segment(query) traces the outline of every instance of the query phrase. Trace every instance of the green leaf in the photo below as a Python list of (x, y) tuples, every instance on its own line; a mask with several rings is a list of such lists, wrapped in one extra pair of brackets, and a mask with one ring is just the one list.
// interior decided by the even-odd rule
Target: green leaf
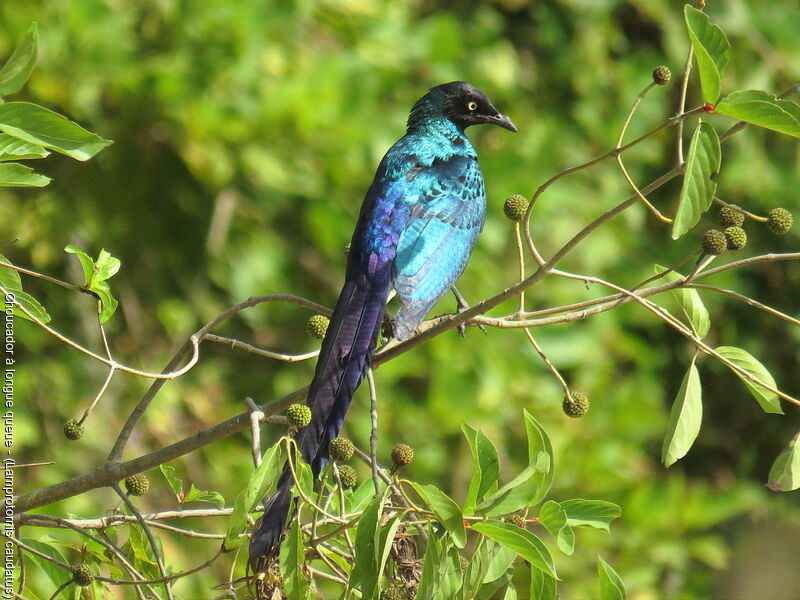
[[(13, 291), (14, 296), (14, 300), (19, 306), (15, 305), (13, 311), (15, 315), (27, 320), (36, 321), (43, 323), (47, 323), (51, 321), (51, 317), (43, 306), (33, 297), (21, 290)], [(29, 317), (26, 313), (21, 310), (20, 307), (24, 308), (33, 318)]]
[(769, 473), (767, 486), (773, 491), (781, 491), (786, 492), (795, 490), (800, 488), (800, 431), (790, 441), (788, 445), (779, 455), (774, 462)]
[(473, 515), (477, 503), (481, 501), (486, 493), (497, 481), (499, 473), (499, 460), (496, 448), (493, 444), (482, 432), (474, 430), (466, 424), (462, 424), (462, 430), (469, 443), (473, 459), (472, 475), (464, 505), (464, 514)]
[[(50, 561), (43, 559), (32, 553), (26, 553), (25, 557), (30, 559), (41, 567), (52, 581), (56, 588), (72, 578), (70, 573)], [(60, 550), (56, 547), (39, 540), (33, 539), (23, 539), (22, 541), (29, 546), (57, 560), (69, 564)]]
[(307, 587), (308, 585), (301, 568), (304, 558), (302, 535), (299, 528), (299, 519), (294, 519), (286, 537), (281, 544), (279, 554), (279, 567), (283, 592), (289, 600), (305, 600)]
[(624, 600), (626, 596), (624, 585), (621, 579), (614, 569), (598, 555), (598, 572), (600, 580), (600, 600)]
[[(487, 539), (480, 545), (469, 559), (468, 565), (466, 569), (462, 591), (464, 598), (472, 599), (476, 597), (485, 579), (486, 574), (498, 549), (503, 547)], [(497, 579), (502, 573), (493, 579)]]
[(561, 502), (560, 505), (567, 515), (567, 521), (570, 526), (587, 526), (607, 531), (609, 531), (610, 522), (621, 516), (621, 510), (619, 506), (610, 502), (599, 500), (574, 499)]
[(354, 568), (351, 575), (349, 584), (351, 588), (360, 586), (363, 598), (372, 598), (373, 594), (377, 587), (378, 573), (375, 567), (377, 563), (376, 546), (378, 527), (381, 519), (383, 506), (383, 497), (373, 499), (362, 514), (356, 531), (355, 546), (356, 555)]
[(680, 388), (672, 406), (669, 424), (662, 448), (662, 462), (668, 467), (681, 458), (689, 451), (700, 430), (702, 418), (702, 392), (699, 374), (695, 365), (695, 357), (693, 357), (689, 368), (684, 377)]
[(529, 463), (535, 465), (537, 473), (536, 478), (538, 488), (528, 505), (536, 505), (545, 497), (552, 484), (554, 473), (553, 453), (550, 441), (545, 431), (538, 422), (528, 411), (524, 409), (524, 415), (528, 446)]
[(0, 131), (24, 141), (51, 149), (81, 161), (87, 160), (112, 143), (112, 142), (88, 131), (65, 117), (38, 105), (25, 102), (10, 102), (0, 106)]
[(175, 468), (169, 465), (161, 464), (159, 467), (161, 472), (167, 481), (169, 485), (175, 494), (179, 502), (183, 501), (183, 482), (175, 474)]
[(437, 582), (438, 566), (441, 561), (440, 559), (442, 550), (440, 541), (432, 530), (429, 530), (429, 538), (427, 548), (424, 556), (421, 576), (417, 593), (416, 600), (432, 600), (437, 590)]
[[(513, 581), (509, 582), (502, 600), (517, 600), (518, 596)], [(537, 569), (532, 569), (533, 572)]]
[(555, 567), (549, 552), (544, 544), (533, 534), (512, 524), (488, 520), (475, 523), (471, 528), (477, 531), (514, 551), (538, 569), (553, 577), (558, 579)]
[[(22, 290), (22, 285), (21, 278), (18, 272), (12, 268), (0, 266), (0, 286), (7, 291), (14, 292)], [(0, 262), (12, 265), (11, 261), (0, 253)]]
[(28, 143), (5, 134), (0, 134), (0, 161), (40, 159), (45, 157), (50, 154), (46, 149), (38, 145)]
[(567, 521), (567, 514), (556, 501), (549, 500), (542, 505), (538, 517), (539, 521), (548, 531), (556, 542), (559, 548), (564, 554), (569, 555), (573, 554), (575, 539), (574, 533)]
[(556, 580), (539, 569), (530, 569), (530, 596), (531, 600), (556, 600)]
[(483, 501), (476, 507), (488, 516), (507, 514), (528, 505), (534, 505), (540, 502), (548, 492), (553, 480), (553, 465), (552, 450), (549, 439), (544, 430), (528, 412), (524, 410), (524, 414), (528, 443), (529, 465), (511, 481)]
[(114, 257), (104, 249), (101, 250), (95, 263), (93, 275), (91, 283), (104, 281), (114, 276), (119, 270), (121, 265), (121, 261), (118, 258)]
[(206, 491), (197, 489), (192, 483), (190, 489), (185, 496), (183, 500), (184, 503), (194, 501), (208, 503), (213, 505), (221, 509), (225, 507), (225, 501), (223, 496), (219, 492), (213, 491)]
[(32, 23), (21, 41), (17, 46), (11, 56), (0, 70), (0, 96), (16, 93), (21, 89), (29, 77), (36, 62), (38, 50), (38, 33), (36, 23)]
[[(484, 575), (483, 583), (488, 583), (499, 579), (506, 572), (513, 562), (517, 555), (514, 551), (502, 545), (491, 543), (497, 547), (496, 551), (493, 555), (490, 561), (487, 569)], [(489, 546), (489, 540), (485, 540), (484, 546)]]
[(283, 453), (280, 440), (264, 453), (261, 464), (252, 474), (245, 489), (237, 496), (229, 521), (226, 537), (223, 543), (226, 549), (232, 549), (241, 544), (242, 540), (239, 536), (246, 524), (248, 513), (253, 510), (260, 500), (274, 491), (280, 472)]
[(800, 137), (800, 105), (794, 102), (777, 98), (773, 95), (761, 90), (734, 91), (723, 98), (715, 108), (715, 112), (758, 126), (796, 137)]
[(703, 96), (705, 102), (713, 104), (719, 98), (722, 74), (727, 63), (730, 45), (725, 34), (718, 26), (711, 24), (706, 14), (687, 4), (684, 7), (684, 14), (688, 32), (693, 48), (699, 71)]
[(115, 312), (118, 306), (118, 302), (111, 293), (109, 285), (103, 281), (94, 284), (88, 289), (97, 294), (100, 299), (101, 305), (101, 312), (99, 318), (100, 323), (104, 323), (108, 321)]
[[(700, 338), (704, 338), (707, 334), (710, 328), (710, 321), (709, 314), (697, 290), (695, 289), (676, 288), (670, 291), (678, 302), (683, 312), (687, 317), (692, 328), (696, 335)], [(674, 271), (669, 271), (662, 278), (667, 282), (672, 282), (682, 280), (683, 276), (679, 273)], [(667, 268), (659, 265), (655, 265), (655, 273), (658, 274), (665, 272)]]
[(83, 270), (84, 276), (84, 286), (89, 285), (91, 280), (94, 269), (94, 260), (77, 245), (71, 244), (65, 247), (63, 251), (74, 255), (78, 258)]
[(12, 163), (0, 163), (0, 187), (43, 187), (49, 184), (51, 178), (35, 173), (32, 168), (23, 165), (18, 163), (10, 162)]
[[(732, 363), (771, 387), (776, 388), (775, 380), (763, 364), (744, 350), (737, 347), (721, 346), (714, 350)], [(764, 412), (775, 414), (784, 414), (777, 395), (760, 385), (751, 381), (739, 373), (734, 371), (739, 378), (743, 381)]]
[(673, 222), (672, 237), (675, 241), (696, 225), (703, 213), (707, 211), (711, 205), (717, 185), (716, 179), (720, 168), (721, 160), (720, 142), (716, 132), (712, 126), (704, 122), (700, 122), (693, 135), (687, 157), (682, 189), (679, 198), (679, 205)]
[(436, 487), (432, 485), (421, 485), (413, 483), (413, 487), (428, 505), (445, 528), (451, 534), (454, 544), (459, 548), (464, 548), (466, 541), (466, 533), (463, 515), (458, 505), (448, 496)]
[(396, 532), (399, 527), (402, 523), (401, 517), (395, 517), (378, 530), (378, 542), (376, 547), (379, 551), (376, 554), (377, 562), (375, 566), (375, 572), (379, 574), (384, 572), (385, 567), (392, 548)]

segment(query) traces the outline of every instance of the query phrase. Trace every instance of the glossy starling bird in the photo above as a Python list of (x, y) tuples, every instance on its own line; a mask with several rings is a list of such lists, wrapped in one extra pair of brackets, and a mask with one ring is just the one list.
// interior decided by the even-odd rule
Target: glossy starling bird
[[(485, 189), (475, 150), (464, 133), (467, 127), (479, 124), (494, 124), (516, 133), (512, 120), (500, 113), (484, 94), (469, 83), (458, 81), (436, 86), (415, 103), (408, 118), (407, 133), (393, 145), (382, 160), (364, 200), (350, 246), (345, 282), (323, 341), (307, 402), (312, 411), (312, 422), (298, 433), (296, 440), (304, 460), (310, 464), (316, 477), (328, 459), (328, 442), (337, 437), (353, 395), (367, 369), (380, 332), (388, 296), (393, 286), (402, 304), (392, 322), (394, 335), (399, 341), (412, 335), (433, 305), (448, 291), (464, 269), (485, 218)], [(274, 495), (267, 500), (263, 517), (249, 544), (252, 564), (279, 544), (290, 512), (292, 476), (285, 466)]]

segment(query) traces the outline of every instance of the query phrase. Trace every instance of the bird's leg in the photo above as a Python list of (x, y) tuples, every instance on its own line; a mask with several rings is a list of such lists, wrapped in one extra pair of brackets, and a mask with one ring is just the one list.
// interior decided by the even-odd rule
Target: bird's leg
[[(470, 307), (469, 305), (461, 294), (454, 285), (451, 289), (457, 301), (457, 312), (462, 312)], [(465, 337), (465, 330), (466, 324), (462, 323), (458, 325), (458, 332), (461, 337)], [(485, 328), (479, 324), (478, 327), (485, 335), (487, 333)]]

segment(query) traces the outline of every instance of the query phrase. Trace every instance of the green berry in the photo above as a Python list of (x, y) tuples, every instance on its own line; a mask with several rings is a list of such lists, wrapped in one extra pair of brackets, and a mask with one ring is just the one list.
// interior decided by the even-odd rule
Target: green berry
[(727, 239), (727, 246), (729, 250), (738, 250), (744, 247), (747, 242), (747, 236), (745, 231), (740, 227), (735, 226), (731, 227), (728, 227), (723, 231)]
[(393, 582), (380, 592), (380, 600), (407, 600), (408, 597), (406, 591), (405, 586), (397, 582)]
[(289, 425), (297, 429), (303, 428), (309, 424), (311, 420), (311, 410), (306, 404), (292, 404), (286, 409), (286, 414)]
[(345, 462), (351, 459), (354, 453), (354, 445), (348, 438), (338, 437), (332, 440), (329, 444), (329, 455), (332, 460), (339, 462)]
[(92, 584), (94, 576), (88, 564), (84, 563), (73, 570), (73, 580), (76, 585), (80, 587), (86, 587)]
[(399, 444), (392, 450), (391, 457), (393, 462), (396, 467), (402, 467), (407, 466), (413, 462), (414, 456), (414, 451), (409, 445), (403, 444)]
[(562, 409), (566, 415), (572, 418), (578, 418), (583, 416), (588, 412), (590, 403), (588, 397), (584, 392), (578, 391), (573, 391), (570, 397), (566, 397), (562, 405)]
[(357, 475), (355, 471), (351, 466), (347, 465), (340, 465), (338, 467), (341, 484), (344, 489), (354, 488), (358, 483)]
[(149, 481), (147, 477), (144, 473), (140, 473), (127, 477), (124, 481), (125, 487), (128, 495), (135, 496), (141, 496), (147, 493), (149, 489)]
[(507, 523), (509, 523), (521, 528), (525, 528), (526, 522), (523, 516), (519, 514), (515, 513), (506, 517), (504, 520)]
[(75, 419), (70, 419), (65, 422), (63, 427), (63, 431), (66, 438), (73, 441), (77, 440), (81, 438), (84, 432), (83, 426), (79, 425)]
[(516, 194), (506, 198), (503, 209), (506, 217), (513, 221), (518, 222), (524, 219), (529, 205), (528, 201), (523, 195)]
[(769, 211), (768, 216), (767, 227), (772, 233), (780, 235), (787, 233), (792, 226), (793, 222), (792, 214), (787, 210), (783, 208), (774, 208)]
[(666, 66), (661, 65), (655, 68), (652, 73), (653, 80), (655, 84), (660, 85), (666, 85), (670, 81), (671, 77), (671, 73), (670, 69)]
[(744, 222), (745, 218), (744, 214), (742, 212), (731, 206), (723, 206), (718, 213), (718, 221), (721, 226), (726, 228), (731, 227), (741, 227)]
[(712, 229), (705, 232), (702, 239), (702, 249), (705, 254), (714, 255), (718, 255), (724, 252), (728, 247), (728, 240), (724, 233), (718, 230)]
[(308, 320), (306, 326), (306, 330), (310, 336), (320, 339), (324, 338), (330, 321), (328, 318), (322, 315), (313, 315)]

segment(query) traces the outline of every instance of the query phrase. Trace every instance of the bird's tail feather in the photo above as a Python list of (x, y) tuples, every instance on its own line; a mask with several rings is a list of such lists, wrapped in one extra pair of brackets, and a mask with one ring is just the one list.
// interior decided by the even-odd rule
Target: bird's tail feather
[[(390, 268), (382, 276), (368, 279), (348, 277), (338, 300), (321, 348), (314, 377), (310, 386), (307, 401), (312, 411), (312, 421), (298, 434), (297, 441), (303, 459), (311, 465), (316, 477), (328, 459), (328, 443), (338, 435), (353, 395), (367, 369), (382, 322), (391, 281)], [(251, 538), (250, 547), (251, 562), (266, 554), (279, 543), (291, 505), (291, 474), (285, 465), (275, 493), (266, 503), (265, 511), (258, 529)]]

